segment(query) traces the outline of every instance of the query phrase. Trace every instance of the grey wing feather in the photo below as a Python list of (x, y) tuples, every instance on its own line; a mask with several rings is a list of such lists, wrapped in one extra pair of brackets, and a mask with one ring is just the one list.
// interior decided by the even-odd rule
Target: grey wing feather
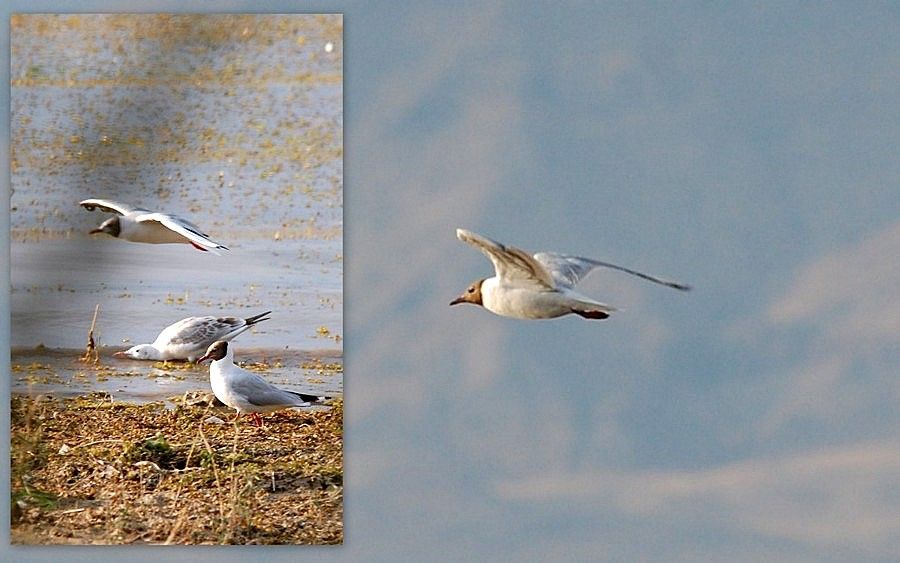
[(217, 340), (221, 340), (227, 338), (237, 329), (246, 326), (246, 322), (242, 319), (235, 317), (222, 317), (218, 318), (210, 317), (201, 317), (195, 322), (188, 324), (180, 330), (178, 336), (172, 339), (172, 343), (201, 343), (210, 344)]
[(212, 250), (217, 249), (226, 249), (228, 248), (212, 240), (195, 225), (192, 223), (179, 217), (161, 213), (148, 213), (134, 218), (138, 222), (157, 221), (167, 228), (183, 236), (193, 242), (199, 245)]
[(294, 394), (276, 387), (270, 384), (261, 377), (253, 373), (247, 372), (238, 380), (232, 382), (232, 390), (237, 394), (241, 395), (250, 403), (257, 406), (295, 405), (299, 402)]
[(515, 281), (536, 284), (544, 288), (553, 288), (556, 282), (544, 266), (527, 253), (517, 248), (507, 246), (488, 238), (463, 229), (457, 229), (457, 237), (462, 241), (479, 249), (492, 261), (497, 275), (507, 281)]
[(604, 267), (624, 272), (652, 282), (683, 291), (690, 290), (690, 286), (681, 283), (660, 278), (617, 265), (582, 257), (545, 252), (536, 254), (534, 258), (544, 266), (558, 283), (565, 284), (570, 289), (593, 270), (598, 267)]
[(556, 283), (565, 287), (572, 288), (582, 279), (599, 265), (595, 262), (585, 258), (546, 252), (534, 254), (534, 259), (544, 266), (553, 278)]
[(216, 340), (220, 340), (229, 336), (237, 329), (246, 326), (247, 322), (243, 319), (235, 317), (220, 317), (211, 322), (209, 326), (210, 333)]
[(211, 343), (216, 340), (216, 337), (219, 332), (216, 327), (216, 320), (212, 317), (196, 317), (191, 319), (187, 319), (183, 326), (179, 327), (177, 334), (170, 339), (171, 344), (192, 344)]

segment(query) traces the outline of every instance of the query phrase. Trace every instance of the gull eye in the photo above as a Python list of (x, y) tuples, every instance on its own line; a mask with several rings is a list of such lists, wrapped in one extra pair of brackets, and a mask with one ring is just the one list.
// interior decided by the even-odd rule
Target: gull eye
[(470, 286), (468, 290), (468, 293), (474, 293), (475, 289), (474, 286)]

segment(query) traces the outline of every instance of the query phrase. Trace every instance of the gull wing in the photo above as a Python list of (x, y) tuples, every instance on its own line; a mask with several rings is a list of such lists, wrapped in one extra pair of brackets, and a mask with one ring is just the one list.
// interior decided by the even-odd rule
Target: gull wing
[(464, 229), (457, 229), (457, 238), (462, 241), (477, 248), (489, 258), (494, 266), (497, 276), (507, 283), (518, 283), (538, 286), (542, 289), (555, 289), (556, 283), (554, 279), (544, 266), (527, 253), (514, 247), (509, 247), (485, 237)]
[(275, 387), (256, 374), (244, 371), (239, 376), (234, 378), (230, 383), (233, 392), (242, 397), (250, 404), (261, 407), (272, 406), (297, 405), (303, 402), (293, 393)]
[(534, 259), (545, 267), (557, 283), (571, 289), (581, 280), (597, 267), (604, 267), (624, 272), (652, 282), (684, 291), (690, 290), (690, 286), (681, 283), (663, 279), (620, 266), (587, 258), (546, 252), (534, 254)]
[(569, 288), (574, 288), (576, 284), (599, 265), (591, 260), (579, 257), (546, 252), (534, 254), (534, 259), (540, 263), (550, 274), (558, 285)]
[(221, 249), (228, 250), (228, 248), (212, 240), (195, 225), (179, 217), (162, 213), (148, 213), (135, 217), (135, 222), (158, 222), (167, 228), (183, 236), (195, 244), (210, 250), (217, 254), (216, 249)]
[(231, 333), (234, 329), (245, 325), (245, 320), (234, 317), (217, 318), (210, 316), (203, 317), (192, 317), (184, 319), (165, 330), (170, 334), (167, 341), (173, 344), (187, 344), (199, 346), (207, 346), (212, 343)]
[(142, 212), (150, 213), (149, 210), (109, 200), (101, 199), (87, 199), (78, 203), (87, 210), (92, 211), (97, 208), (104, 212), (115, 213), (121, 215), (125, 215)]

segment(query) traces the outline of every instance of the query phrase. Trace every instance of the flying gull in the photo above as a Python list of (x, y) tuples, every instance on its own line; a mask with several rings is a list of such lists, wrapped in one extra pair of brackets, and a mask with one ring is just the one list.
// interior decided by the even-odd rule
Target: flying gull
[(586, 258), (547, 252), (531, 255), (519, 249), (507, 246), (467, 230), (457, 228), (457, 238), (479, 249), (492, 261), (495, 269), (495, 277), (481, 279), (471, 284), (462, 294), (449, 304), (470, 303), (479, 305), (498, 315), (520, 319), (548, 319), (573, 314), (589, 319), (606, 319), (616, 308), (584, 296), (574, 290), (577, 283), (597, 267), (612, 268), (653, 282), (684, 291), (691, 289), (687, 285), (662, 279), (619, 266)]
[(88, 199), (80, 202), (80, 205), (89, 211), (96, 209), (106, 212), (116, 214), (91, 231), (90, 234), (105, 233), (111, 236), (135, 242), (156, 244), (177, 243), (190, 244), (199, 250), (219, 254), (218, 250), (229, 250), (225, 246), (212, 240), (194, 224), (178, 216), (149, 210), (103, 199)]

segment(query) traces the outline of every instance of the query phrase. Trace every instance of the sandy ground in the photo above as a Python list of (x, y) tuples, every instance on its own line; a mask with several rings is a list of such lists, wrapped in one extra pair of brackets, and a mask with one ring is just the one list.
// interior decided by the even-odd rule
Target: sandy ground
[(16, 396), (12, 399), (12, 542), (34, 544), (125, 544), (148, 543), (198, 544), (336, 544), (343, 539), (342, 508), (343, 485), (342, 430), (343, 404), (338, 400), (327, 408), (310, 411), (283, 411), (267, 415), (263, 427), (254, 427), (246, 417), (232, 424), (230, 409), (199, 403), (166, 409), (161, 402), (138, 405), (111, 402), (107, 394), (93, 394), (65, 400)]

